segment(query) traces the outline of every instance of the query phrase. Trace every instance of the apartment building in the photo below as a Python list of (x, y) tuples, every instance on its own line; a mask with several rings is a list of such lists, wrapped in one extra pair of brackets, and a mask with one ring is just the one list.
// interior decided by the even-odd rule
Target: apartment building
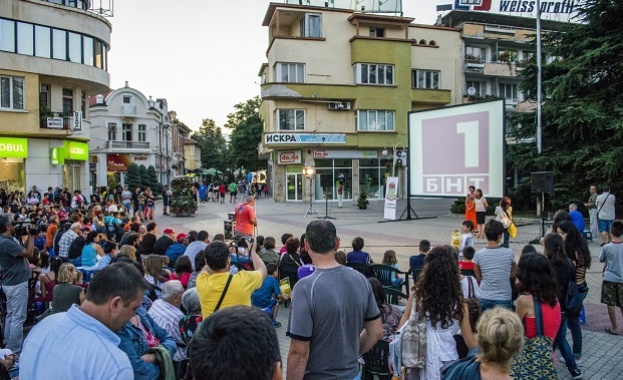
[(171, 167), (179, 165), (179, 157), (173, 154), (174, 148), (173, 141), (174, 129), (170, 118), (166, 99), (155, 99), (149, 98), (126, 82), (125, 86), (105, 94), (100, 94), (90, 99), (91, 131), (91, 138), (89, 145), (91, 160), (95, 167), (94, 182), (97, 186), (106, 186), (112, 183), (125, 184), (125, 176), (128, 167), (132, 162), (146, 167), (154, 166), (158, 177), (162, 184), (168, 185), (173, 174)]
[[(270, 188), (275, 201), (332, 200), (337, 198), (337, 180), (343, 179), (343, 200), (356, 200), (362, 191), (371, 199), (383, 199), (385, 179), (392, 174), (400, 177), (403, 190), (406, 183), (405, 161), (408, 132), (407, 119), (410, 111), (461, 103), (463, 97), (455, 89), (461, 86), (462, 74), (457, 68), (461, 65), (461, 40), (457, 28), (413, 24), (414, 18), (402, 17), (400, 0), (384, 3), (388, 8), (377, 2), (357, 2), (357, 9), (349, 8), (348, 2), (304, 1), (305, 4), (271, 3), (262, 22), (268, 29), (267, 61), (260, 69), (262, 102), (260, 112), (265, 125), (260, 150), (268, 160)], [(305, 177), (304, 166), (313, 166), (316, 174)]]
[(8, 191), (25, 191), (34, 185), (41, 189), (58, 186), (81, 190), (86, 195), (89, 188), (88, 144), (90, 125), (87, 103), (88, 96), (107, 91), (109, 84), (109, 74), (107, 70), (107, 55), (110, 48), (111, 23), (99, 14), (90, 11), (90, 1), (2, 0), (0, 4), (0, 187)]

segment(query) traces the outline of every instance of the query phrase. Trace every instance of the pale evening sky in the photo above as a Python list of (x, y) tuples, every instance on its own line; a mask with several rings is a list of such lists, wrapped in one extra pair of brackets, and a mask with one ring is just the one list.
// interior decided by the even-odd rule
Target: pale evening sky
[[(175, 110), (179, 119), (194, 130), (198, 130), (204, 118), (214, 119), (218, 127), (224, 125), (235, 104), (246, 101), (260, 93), (258, 73), (262, 63), (266, 62), (266, 50), (268, 46), (268, 28), (262, 25), (270, 0), (227, 0), (219, 2), (212, 0), (186, 0), (182, 1), (160, 0), (116, 0), (113, 17), (109, 19), (112, 24), (111, 49), (109, 53), (109, 68), (112, 90), (124, 86), (125, 81), (148, 97), (168, 99), (169, 110)], [(416, 18), (415, 23), (433, 24), (437, 16), (436, 4), (451, 4), (454, 0), (403, 0), (403, 16)]]

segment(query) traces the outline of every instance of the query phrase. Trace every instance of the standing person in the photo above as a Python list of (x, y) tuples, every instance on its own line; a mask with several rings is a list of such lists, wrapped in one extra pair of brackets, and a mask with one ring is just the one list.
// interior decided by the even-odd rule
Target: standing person
[(487, 246), (481, 250), (476, 252), (474, 258), (474, 269), (476, 277), (480, 283), (481, 291), (481, 307), (483, 312), (496, 306), (498, 306), (508, 309), (512, 309), (512, 291), (510, 279), (515, 277), (516, 267), (515, 256), (512, 250), (499, 245), (504, 231), (504, 227), (501, 222), (494, 220), (490, 220), (483, 229), (487, 238)]
[(132, 193), (129, 189), (129, 185), (125, 185), (123, 190), (121, 193), (122, 203), (125, 211), (129, 216), (130, 214), (132, 199)]
[(132, 196), (133, 216), (137, 216), (142, 219), (142, 211), (140, 207), (139, 196), (140, 198), (141, 192), (141, 188), (137, 187), (132, 194)]
[(230, 193), (230, 203), (235, 203), (236, 201), (237, 191), (238, 191), (236, 182), (233, 179), (232, 181), (229, 185), (228, 189)]
[(162, 193), (163, 199), (163, 215), (169, 215), (169, 207), (172, 194), (171, 189), (167, 186), (166, 185), (163, 189)]
[(155, 210), (155, 197), (149, 187), (147, 187), (144, 193), (145, 193), (145, 218), (146, 222), (148, 220), (152, 221), (154, 220)]
[(615, 308), (618, 307), (623, 315), (623, 241), (621, 238), (623, 234), (623, 223), (616, 221), (612, 223), (610, 231), (611, 237), (611, 242), (603, 247), (599, 257), (600, 262), (605, 263), (605, 268), (602, 286), (601, 303), (607, 304), (608, 313), (612, 326), (605, 330), (610, 334), (615, 335), (619, 334)]
[(87, 290), (86, 299), (80, 306), (72, 306), (67, 313), (59, 313), (46, 318), (35, 326), (26, 339), (23, 353), (20, 358), (20, 378), (27, 379), (53, 378), (58, 379), (81, 379), (106, 380), (111, 379), (128, 380), (133, 379), (133, 371), (127, 355), (118, 348), (120, 340), (115, 333), (134, 315), (134, 310), (140, 306), (145, 287), (143, 278), (133, 264), (117, 263), (104, 268), (91, 281)]
[[(571, 221), (562, 221), (557, 228), (557, 233), (564, 239), (565, 252), (573, 264), (575, 269), (575, 277), (580, 297), (582, 301), (586, 298), (589, 289), (586, 279), (586, 273), (591, 264), (591, 257), (587, 242), (581, 233)], [(580, 316), (573, 316), (567, 315), (567, 321), (573, 340), (573, 353), (577, 363), (579, 366), (582, 354), (582, 334), (579, 319)]]
[(581, 212), (577, 209), (577, 204), (573, 203), (572, 202), (569, 206), (569, 215), (571, 219), (571, 220), (580, 233), (583, 233), (585, 226), (584, 217)]
[(236, 225), (235, 228), (235, 235), (238, 235), (242, 237), (252, 237), (254, 234), (254, 230), (257, 226), (257, 221), (255, 211), (255, 206), (256, 202), (254, 196), (247, 196), (244, 202), (236, 206), (234, 210), (235, 212), (234, 217)]
[(208, 187), (207, 186), (204, 182), (203, 181), (199, 187), (199, 199), (200, 205), (205, 205), (207, 200)]
[(51, 215), (49, 220), (49, 224), (46, 230), (46, 242), (45, 246), (49, 254), (53, 257), (53, 249), (54, 237), (59, 228), (58, 217), (57, 215)]
[(602, 247), (609, 242), (609, 235), (610, 227), (615, 218), (615, 195), (610, 193), (610, 186), (606, 184), (603, 188), (603, 192), (597, 197), (596, 201), (599, 231), (600, 231), (602, 240)]
[[(359, 368), (358, 357), (371, 349), (382, 336), (383, 330), (379, 311), (369, 282), (363, 275), (347, 267), (339, 265), (335, 260), (335, 251), (340, 247), (335, 227), (330, 221), (319, 220), (311, 222), (307, 227), (305, 244), (317, 270), (311, 275), (300, 280), (294, 287), (287, 334), (291, 338), (287, 366), (287, 378), (292, 380), (303, 379), (323, 379), (329, 376), (342, 379), (354, 379), (358, 377)], [(349, 321), (343, 324), (335, 321)]]
[(496, 207), (495, 212), (496, 216), (496, 220), (501, 222), (504, 227), (503, 240), (502, 247), (509, 248), (509, 229), (513, 221), (512, 216), (512, 212), (511, 199), (508, 197), (502, 197), (504, 198), (500, 201), (500, 205)]
[(223, 204), (224, 204), (225, 200), (225, 194), (226, 188), (225, 190), (225, 185), (224, 183), (220, 183), (218, 189), (219, 189), (219, 193), (220, 203)]
[(476, 189), (474, 201), (475, 205), (476, 216), (478, 228), (478, 233), (476, 237), (481, 239), (486, 238), (485, 230), (485, 226), (486, 210), (488, 206), (487, 200), (486, 200), (481, 189)]
[(17, 354), (21, 353), (23, 338), (23, 326), (26, 319), (28, 296), (28, 281), (31, 275), (28, 259), (33, 256), (34, 248), (34, 236), (29, 233), (24, 247), (14, 238), (15, 228), (12, 224), (13, 220), (11, 214), (1, 214), (0, 219), (0, 266), (3, 272), (2, 289), (6, 297), (6, 303), (7, 311), (5, 323), (4, 336), (6, 343), (6, 348)]
[(236, 305), (251, 306), (251, 296), (253, 292), (261, 287), (263, 281), (267, 274), (266, 267), (256, 252), (256, 242), (251, 246), (247, 243), (255, 271), (241, 271), (235, 274), (230, 273), (231, 258), (228, 245), (223, 242), (216, 241), (209, 244), (205, 250), (205, 265), (196, 280), (196, 287), (200, 298), (203, 317), (206, 318), (217, 310)]
[(599, 231), (597, 213), (597, 207), (596, 203), (597, 199), (597, 191), (595, 185), (590, 185), (590, 195), (588, 200), (589, 201), (583, 204), (588, 208), (590, 221), (590, 231), (592, 235), (596, 237), (598, 235)]
[(578, 367), (571, 349), (566, 339), (567, 325), (566, 311), (567, 305), (566, 301), (569, 282), (575, 281), (575, 269), (565, 253), (564, 239), (558, 234), (550, 233), (544, 237), (544, 253), (554, 268), (558, 290), (558, 299), (560, 304), (561, 314), (561, 323), (558, 332), (554, 341), (554, 350), (558, 348), (573, 379), (579, 379), (583, 377), (581, 371)]
[(476, 197), (475, 190), (475, 186), (469, 186), (469, 190), (465, 200), (465, 220), (468, 220), (472, 222), (474, 226), (478, 225), (477, 221), (475, 204), (474, 200)]

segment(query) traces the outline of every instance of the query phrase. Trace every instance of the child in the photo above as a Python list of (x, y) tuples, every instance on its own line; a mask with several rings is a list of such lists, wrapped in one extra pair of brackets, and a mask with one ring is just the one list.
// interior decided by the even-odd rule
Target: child
[(272, 309), (272, 319), (274, 327), (280, 327), (281, 325), (276, 319), (279, 304), (278, 300), (285, 302), (286, 298), (282, 296), (277, 277), (278, 268), (276, 264), (272, 263), (266, 266), (268, 275), (264, 280), (261, 287), (252, 294), (252, 306), (262, 309)]
[(284, 233), (281, 238), (282, 243), (283, 245), (279, 252), (280, 255), (286, 253), (286, 249), (285, 244), (287, 240), (294, 236), (290, 233)]
[(419, 254), (410, 257), (409, 264), (411, 270), (416, 269), (420, 270), (423, 268), (426, 255), (430, 250), (431, 246), (429, 241), (425, 239), (420, 241), (419, 246)]
[[(382, 262), (383, 265), (391, 266), (397, 270), (399, 269), (397, 262), (396, 255), (395, 251), (391, 250), (387, 250), (384, 255)], [(392, 286), (399, 288), (405, 280), (396, 274), (398, 273), (394, 273), (394, 277), (392, 281)]]
[(470, 246), (465, 246), (462, 253), (463, 259), (462, 261), (459, 261), (459, 268), (462, 270), (470, 271), (474, 271), (475, 264), (472, 261), (473, 258), (475, 254), (475, 250), (474, 247)]
[(459, 255), (459, 261), (461, 261), (461, 257), (465, 247), (469, 246), (470, 247), (474, 247), (473, 241), (473, 237), (472, 233), (474, 229), (474, 223), (469, 220), (465, 220), (462, 224), (462, 232), (461, 241), (458, 249)]

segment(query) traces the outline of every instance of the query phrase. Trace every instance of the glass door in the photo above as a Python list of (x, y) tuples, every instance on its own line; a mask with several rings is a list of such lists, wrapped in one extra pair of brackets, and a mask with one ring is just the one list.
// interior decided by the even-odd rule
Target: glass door
[(302, 201), (302, 189), (303, 185), (302, 180), (303, 176), (302, 173), (287, 173), (287, 184), (286, 201)]

